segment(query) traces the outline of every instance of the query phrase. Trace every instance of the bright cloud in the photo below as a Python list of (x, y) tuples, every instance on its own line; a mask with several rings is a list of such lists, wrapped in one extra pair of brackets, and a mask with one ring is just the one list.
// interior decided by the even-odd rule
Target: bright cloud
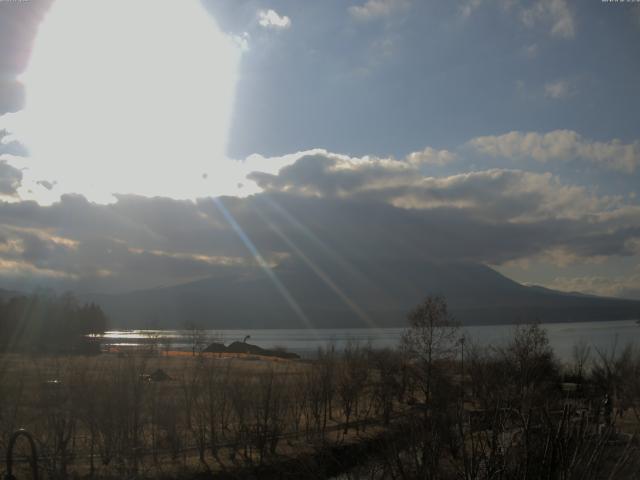
[(544, 88), (545, 96), (554, 99), (563, 99), (568, 97), (572, 95), (572, 90), (569, 81), (565, 80), (558, 80), (558, 81), (546, 83)]
[(548, 286), (551, 288), (568, 292), (580, 292), (602, 296), (640, 299), (640, 273), (634, 275), (609, 277), (603, 276), (562, 277), (556, 277)]
[(524, 24), (532, 28), (539, 23), (544, 23), (550, 25), (550, 33), (554, 36), (565, 38), (571, 38), (575, 36), (575, 21), (572, 13), (566, 0), (539, 0), (531, 6), (522, 10), (521, 17)]
[(349, 13), (356, 19), (364, 21), (371, 20), (391, 15), (397, 11), (408, 7), (410, 3), (409, 0), (368, 0), (363, 4), (349, 7)]
[(282, 16), (272, 9), (266, 10), (260, 10), (258, 13), (258, 21), (261, 26), (265, 28), (280, 29), (287, 29), (291, 27), (291, 19), (287, 16)]
[(9, 164), (8, 164), (6, 160), (0, 160), (0, 196), (5, 195), (12, 196), (16, 195), (17, 191), (21, 184), (22, 178), (22, 172)]
[[(270, 192), (276, 191), (318, 198), (352, 198), (391, 204), (397, 208), (420, 209), (457, 208), (492, 221), (523, 222), (533, 222), (545, 219), (575, 219), (596, 215), (617, 206), (619, 199), (593, 196), (583, 187), (564, 185), (555, 177), (548, 173), (542, 174), (513, 170), (494, 169), (440, 177), (425, 176), (420, 170), (422, 164), (412, 159), (412, 154), (407, 161), (366, 157), (357, 159), (329, 154), (304, 155), (293, 164), (282, 168), (278, 174), (253, 173), (250, 177), (262, 188)], [(441, 151), (438, 156), (446, 158), (451, 154)]]
[(459, 10), (460, 14), (464, 17), (468, 17), (482, 6), (489, 4), (497, 4), (501, 6), (504, 11), (513, 11), (518, 15), (521, 22), (528, 27), (532, 28), (538, 26), (548, 28), (551, 35), (556, 37), (565, 38), (574, 38), (576, 29), (574, 15), (567, 0), (536, 0), (532, 2), (528, 2), (521, 0), (496, 0), (492, 1), (482, 0), (467, 0), (461, 6)]
[(468, 0), (461, 5), (459, 10), (461, 15), (464, 17), (468, 17), (483, 4), (483, 0)]
[(407, 156), (407, 162), (414, 164), (424, 164), (441, 166), (453, 162), (456, 158), (455, 154), (447, 150), (437, 150), (427, 146), (424, 150), (411, 153)]
[(541, 162), (579, 160), (587, 160), (603, 168), (628, 172), (633, 172), (640, 164), (640, 142), (626, 144), (616, 139), (606, 142), (589, 140), (572, 130), (556, 130), (545, 134), (533, 132), (522, 132), (514, 131), (503, 135), (478, 137), (470, 141), (469, 145), (478, 152), (495, 157), (519, 159), (531, 158)]

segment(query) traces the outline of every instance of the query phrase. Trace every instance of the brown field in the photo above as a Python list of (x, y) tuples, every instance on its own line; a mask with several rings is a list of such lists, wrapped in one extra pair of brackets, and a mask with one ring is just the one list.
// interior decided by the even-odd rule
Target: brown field
[[(333, 389), (334, 376), (338, 366), (337, 359), (316, 363), (240, 354), (200, 354), (195, 356), (188, 352), (171, 351), (152, 356), (137, 352), (113, 352), (90, 357), (7, 354), (0, 356), (0, 374), (3, 405), (0, 411), (0, 453), (3, 457), (9, 434), (18, 427), (26, 428), (38, 441), (40, 467), (52, 477), (62, 475), (112, 477), (128, 474), (152, 477), (180, 472), (219, 471), (236, 469), (311, 452), (324, 443), (344, 444), (378, 431), (380, 409), (366, 388), (354, 395), (349, 416), (350, 427), (345, 428), (346, 417)], [(160, 369), (169, 378), (154, 380), (148, 376)]]
[[(314, 361), (290, 360), (241, 354), (197, 354), (186, 352), (114, 351), (94, 356), (0, 354), (0, 455), (4, 457), (9, 435), (24, 426), (36, 439), (42, 478), (196, 478), (331, 478), (340, 472), (345, 479), (422, 478), (490, 479), (498, 471), (511, 473), (501, 478), (636, 479), (640, 468), (640, 448), (637, 437), (640, 414), (639, 377), (629, 374), (640, 367), (640, 355), (631, 350), (594, 360), (590, 369), (577, 374), (575, 365), (559, 366), (535, 327), (519, 331), (517, 341), (502, 351), (469, 348), (463, 360), (454, 355), (424, 356), (432, 347), (413, 350), (376, 351), (353, 344), (340, 354), (327, 348)], [(23, 474), (27, 468), (25, 443), (16, 451)], [(603, 400), (605, 391), (611, 396), (606, 406)]]

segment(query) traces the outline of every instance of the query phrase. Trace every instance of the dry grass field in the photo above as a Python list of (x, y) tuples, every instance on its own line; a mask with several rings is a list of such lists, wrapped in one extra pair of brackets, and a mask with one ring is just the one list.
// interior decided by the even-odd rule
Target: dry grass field
[(363, 381), (351, 384), (351, 378), (343, 377), (341, 384), (337, 384), (340, 359), (331, 354), (319, 362), (296, 361), (242, 354), (193, 354), (184, 352), (167, 352), (153, 357), (137, 351), (89, 356), (65, 356), (5, 354), (0, 357), (0, 388), (3, 404), (0, 410), (0, 455), (12, 430), (23, 426), (38, 439), (40, 467), (52, 477), (67, 475), (113, 477), (132, 474), (152, 477), (169, 473), (230, 470), (311, 452), (324, 443), (341, 444), (375, 432), (382, 406), (367, 383), (371, 373), (362, 361), (358, 368)]
[[(637, 478), (640, 461), (638, 439), (640, 354), (633, 348), (594, 359), (588, 364), (559, 366), (542, 331), (536, 325), (518, 329), (511, 344), (500, 350), (468, 347), (464, 360), (427, 342), (437, 337), (418, 335), (401, 349), (376, 351), (353, 343), (339, 353), (330, 348), (319, 351), (315, 360), (290, 360), (242, 354), (194, 354), (190, 352), (134, 350), (82, 356), (5, 353), (0, 356), (0, 455), (4, 456), (10, 434), (22, 426), (36, 437), (40, 470), (44, 478), (230, 478), (330, 478), (337, 473), (350, 479), (415, 478), (516, 479), (525, 478), (578, 479)], [(24, 444), (17, 451), (22, 470), (26, 469)]]

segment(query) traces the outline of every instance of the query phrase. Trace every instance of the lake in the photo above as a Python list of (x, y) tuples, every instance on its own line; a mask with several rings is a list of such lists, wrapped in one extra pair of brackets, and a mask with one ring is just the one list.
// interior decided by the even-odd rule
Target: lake
[[(267, 329), (245, 330), (208, 330), (204, 332), (208, 342), (221, 341), (227, 344), (234, 341), (241, 341), (248, 335), (248, 342), (264, 348), (283, 347), (304, 357), (313, 357), (318, 348), (333, 344), (337, 350), (343, 349), (348, 342), (354, 341), (364, 345), (370, 344), (375, 348), (395, 347), (399, 344), (404, 328), (363, 329)], [(577, 341), (583, 341), (600, 350), (612, 350), (616, 344), (620, 348), (631, 342), (640, 345), (640, 325), (634, 320), (621, 321), (541, 324), (547, 331), (551, 345), (559, 358), (565, 361), (570, 360), (572, 347)], [(162, 342), (168, 339), (173, 350), (190, 350), (189, 332), (184, 330), (116, 330), (107, 332), (102, 338), (103, 346), (132, 347), (148, 344), (151, 340)], [(469, 339), (482, 345), (492, 345), (497, 346), (505, 344), (513, 333), (516, 325), (484, 325), (463, 327), (464, 331)]]

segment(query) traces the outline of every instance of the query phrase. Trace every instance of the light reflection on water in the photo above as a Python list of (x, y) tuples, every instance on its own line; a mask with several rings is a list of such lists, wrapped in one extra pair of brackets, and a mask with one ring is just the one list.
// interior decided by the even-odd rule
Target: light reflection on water
[[(319, 347), (334, 345), (337, 350), (341, 350), (351, 341), (365, 345), (369, 344), (376, 348), (393, 348), (399, 345), (404, 328), (391, 328), (371, 329), (362, 328), (358, 329), (267, 329), (245, 330), (204, 330), (207, 341), (221, 341), (228, 344), (234, 341), (241, 341), (249, 334), (248, 342), (266, 348), (283, 347), (304, 357), (313, 356)], [(616, 345), (620, 348), (631, 342), (640, 345), (640, 326), (634, 319), (623, 321), (566, 323), (541, 324), (547, 330), (551, 346), (561, 360), (570, 360), (572, 347), (577, 341), (583, 341), (601, 350), (611, 350)], [(162, 343), (170, 339), (172, 350), (189, 350), (191, 346), (188, 330), (113, 330), (105, 333), (102, 341), (103, 345), (126, 346), (144, 345), (152, 341)], [(481, 345), (502, 345), (508, 341), (515, 329), (515, 325), (464, 326), (464, 331), (470, 340)]]

